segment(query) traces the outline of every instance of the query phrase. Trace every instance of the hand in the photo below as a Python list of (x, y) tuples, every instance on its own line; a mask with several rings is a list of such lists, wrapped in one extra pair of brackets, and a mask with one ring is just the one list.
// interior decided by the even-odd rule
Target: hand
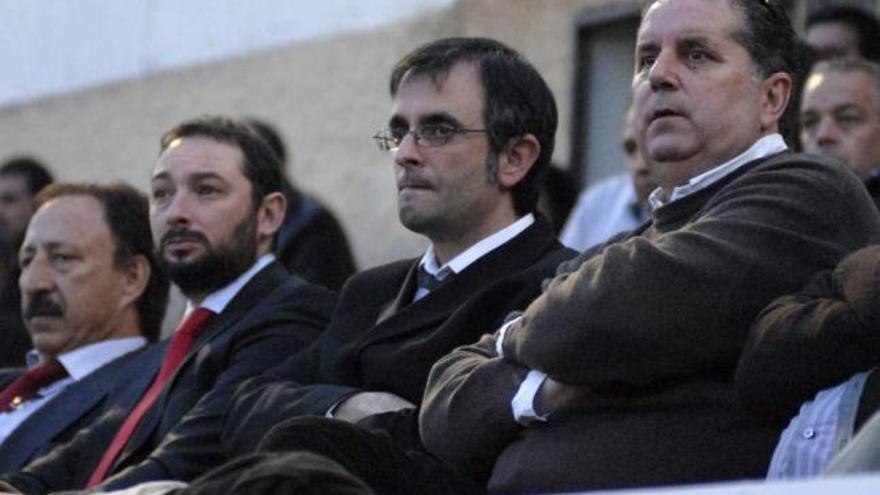
[(19, 490), (13, 486), (5, 482), (0, 482), (0, 495), (11, 495), (22, 494)]
[(535, 399), (535, 412), (541, 416), (550, 415), (566, 408), (581, 401), (587, 397), (589, 393), (589, 389), (584, 386), (570, 385), (559, 382), (549, 377), (547, 377), (542, 384)]
[(333, 415), (334, 418), (346, 421), (352, 423), (356, 423), (367, 416), (406, 409), (415, 408), (416, 405), (394, 394), (386, 392), (359, 392), (349, 397), (337, 405)]

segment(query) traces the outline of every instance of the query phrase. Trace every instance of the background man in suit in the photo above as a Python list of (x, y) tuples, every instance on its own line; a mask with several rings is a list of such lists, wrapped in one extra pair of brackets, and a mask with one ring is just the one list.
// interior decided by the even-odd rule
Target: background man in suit
[(836, 59), (815, 65), (805, 83), (801, 105), (801, 141), (805, 151), (830, 156), (843, 162), (864, 181), (876, 202), (880, 202), (880, 178), (877, 173), (880, 166), (880, 65), (860, 59)]
[(339, 292), (345, 280), (356, 272), (356, 267), (344, 230), (332, 212), (316, 198), (299, 190), (286, 176), (285, 170), (288, 166), (288, 153), (283, 141), (277, 130), (267, 123), (256, 119), (249, 119), (245, 121), (268, 143), (279, 159), (278, 165), (284, 178), (283, 191), (287, 203), (284, 222), (279, 230), (274, 251), (278, 259), (288, 270), (312, 283), (326, 287)]
[[(129, 401), (105, 415), (66, 444), (35, 460), (20, 472), (7, 475), (4, 480), (23, 493), (39, 493), (88, 486), (116, 488), (154, 479), (187, 479), (222, 459), (218, 447), (220, 421), (235, 386), (303, 348), (324, 328), (334, 302), (332, 294), (289, 274), (271, 255), (274, 236), (283, 219), (284, 203), (276, 158), (266, 144), (247, 126), (221, 117), (208, 117), (182, 123), (163, 136), (160, 156), (153, 173), (150, 204), (151, 224), (159, 256), (173, 281), (189, 299), (187, 315), (172, 339), (151, 352), (142, 353), (129, 364), (147, 370), (128, 382)], [(199, 462), (189, 462), (193, 454)]]
[[(25, 364), (24, 359), (25, 354), (32, 346), (21, 320), (20, 305), (20, 293), (18, 289), (18, 270), (16, 256), (24, 235), (25, 230), (34, 211), (34, 199), (38, 192), (53, 181), (52, 176), (44, 165), (35, 159), (27, 156), (19, 156), (8, 159), (0, 168), (0, 238), (0, 256), (5, 257), (0, 262), (7, 268), (0, 276), (0, 330), (3, 344), (0, 348), (0, 366), (21, 366)], [(9, 252), (13, 255), (7, 258)]]
[[(89, 424), (112, 398), (111, 390), (117, 378), (125, 376), (124, 360), (116, 359), (157, 339), (168, 295), (168, 279), (157, 265), (153, 250), (146, 197), (131, 187), (122, 185), (106, 186), (75, 184), (54, 184), (38, 195), (35, 204), (39, 206), (27, 230), (20, 253), (22, 301), (27, 327), (33, 338), (35, 348), (29, 355), (29, 376), (46, 376), (39, 386), (4, 390), (0, 395), (4, 399), (0, 418), (0, 473), (18, 469), (35, 455), (69, 439), (77, 430)], [(5, 376), (6, 387), (24, 372), (18, 370)]]
[[(396, 474), (372, 469), (378, 457), (398, 455), (389, 443), (421, 452), (415, 414), (431, 364), (451, 349), (477, 339), (475, 330), (500, 323), (509, 311), (521, 308), (540, 292), (540, 281), (551, 275), (558, 263), (574, 254), (557, 243), (550, 224), (535, 215), (539, 179), (552, 154), (557, 117), (553, 96), (543, 79), (521, 55), (494, 40), (455, 38), (435, 41), (417, 49), (398, 62), (391, 75), (392, 109), (387, 128), (375, 135), (381, 148), (392, 152), (398, 188), (398, 214), (404, 226), (429, 238), (432, 244), (422, 257), (395, 262), (354, 275), (345, 285), (331, 324), (311, 348), (260, 379), (241, 387), (226, 421), (225, 446), (230, 457), (252, 451), (265, 431), (283, 419), (306, 415), (329, 416), (337, 419), (299, 418), (279, 427), (272, 448), (293, 450), (310, 446), (288, 441), (288, 432), (313, 432), (317, 443), (324, 439), (359, 464), (355, 469), (374, 474), (368, 482), (379, 493), (405, 493), (433, 480), (434, 467), (413, 466), (403, 484), (383, 485)], [(361, 448), (373, 449), (374, 455), (357, 455)], [(342, 421), (363, 426), (355, 429)]]
[(746, 0), (655, 0), (646, 6), (638, 33), (633, 91), (638, 143), (652, 162), (659, 189), (650, 196), (653, 208), (650, 225), (590, 250), (560, 267), (559, 273), (520, 317), (475, 345), (457, 349), (434, 365), (423, 403), (420, 424), (425, 446), (451, 463), (492, 469), (489, 491), (524, 493), (694, 482), (763, 475), (777, 432), (752, 423), (734, 406), (733, 376), (750, 322), (774, 297), (799, 288), (815, 271), (834, 266), (846, 253), (875, 241), (880, 233), (880, 218), (859, 180), (838, 165), (815, 156), (786, 153), (782, 135), (797, 129), (783, 116), (800, 71), (795, 35), (779, 4)]

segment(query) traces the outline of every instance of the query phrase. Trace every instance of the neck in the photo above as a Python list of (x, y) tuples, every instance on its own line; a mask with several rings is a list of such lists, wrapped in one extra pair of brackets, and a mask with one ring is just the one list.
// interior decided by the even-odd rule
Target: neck
[(433, 246), (435, 256), (439, 265), (442, 266), (480, 241), (509, 226), (515, 222), (518, 218), (512, 210), (505, 214), (497, 216), (488, 222), (483, 222), (477, 229), (472, 229), (465, 233), (447, 238), (439, 237), (431, 237), (431, 241)]

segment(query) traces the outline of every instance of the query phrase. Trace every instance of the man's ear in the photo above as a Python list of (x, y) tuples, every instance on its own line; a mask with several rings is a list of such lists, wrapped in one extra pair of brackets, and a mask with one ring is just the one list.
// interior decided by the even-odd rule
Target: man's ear
[(151, 275), (151, 268), (148, 260), (143, 254), (133, 255), (126, 267), (123, 269), (125, 276), (123, 280), (122, 295), (122, 305), (135, 304), (144, 292), (149, 282)]
[(284, 219), (286, 207), (286, 199), (282, 193), (277, 191), (266, 195), (263, 199), (258, 209), (257, 216), (257, 235), (258, 245), (271, 238), (280, 229)]
[(778, 124), (790, 101), (792, 93), (793, 82), (791, 76), (786, 73), (779, 72), (773, 74), (764, 80), (761, 85), (762, 101), (761, 124), (762, 130), (766, 130)]
[(533, 134), (527, 134), (511, 139), (502, 150), (498, 158), (497, 180), (500, 185), (506, 189), (511, 189), (527, 175), (536, 161), (541, 151), (541, 144)]

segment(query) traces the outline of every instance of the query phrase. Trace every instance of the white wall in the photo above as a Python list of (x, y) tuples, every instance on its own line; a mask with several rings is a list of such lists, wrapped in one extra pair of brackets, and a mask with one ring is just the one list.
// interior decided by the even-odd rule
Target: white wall
[(208, 62), (305, 40), (370, 29), (450, 6), (455, 0), (3, 0), (0, 4), (0, 59), (4, 68), (0, 83), (0, 106), (17, 103), (106, 83), (145, 76), (159, 71)]

